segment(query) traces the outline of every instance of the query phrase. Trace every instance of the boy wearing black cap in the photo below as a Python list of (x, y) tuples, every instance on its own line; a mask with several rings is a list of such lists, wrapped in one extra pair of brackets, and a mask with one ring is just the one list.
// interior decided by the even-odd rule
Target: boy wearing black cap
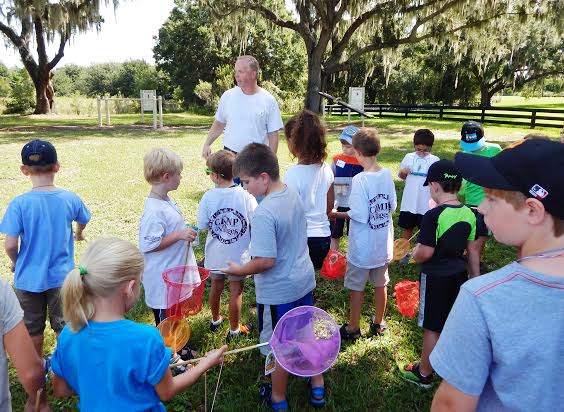
[[(483, 127), (481, 123), (474, 121), (468, 121), (462, 126), (461, 133), (460, 147), (464, 153), (490, 158), (496, 155), (501, 151), (501, 147), (496, 144), (486, 142)], [(475, 212), (477, 219), (477, 231), (476, 236), (477, 240), (475, 245), (480, 255), (483, 251), (489, 232), (482, 215), (477, 210), (478, 205), (481, 203), (485, 195), (482, 187), (464, 179), (460, 193), (464, 199), (464, 203)]]
[(501, 410), (544, 411), (560, 409), (564, 403), (564, 375), (561, 370), (564, 336), (564, 190), (563, 180), (564, 160), (564, 145), (558, 142), (539, 140), (527, 140), (521, 144), (505, 150), (493, 158), (484, 158), (458, 153), (455, 158), (456, 165), (465, 179), (485, 187), (486, 197), (478, 208), (497, 241), (520, 248), (521, 258), (498, 270), (472, 280), (464, 284), (452, 309), (440, 339), (431, 356), (432, 366), (443, 379), (433, 401), (432, 410), (482, 411)]
[[(437, 341), (462, 284), (469, 278), (479, 274), (479, 261), (476, 249), (468, 246), (475, 240), (476, 226), (476, 217), (472, 211), (458, 201), (457, 194), (463, 179), (451, 160), (440, 160), (430, 165), (424, 186), (429, 186), (432, 199), (437, 203), (436, 207), (428, 211), (423, 217), (416, 247), (413, 253), (414, 262), (421, 264), (420, 283), (420, 303), (418, 325), (423, 328), (423, 345), (420, 362), (409, 363), (401, 369), (402, 375), (405, 379), (427, 389), (432, 385), (433, 371), (429, 360), (429, 356)], [(464, 255), (465, 249), (468, 251), (468, 263)]]
[(21, 153), (22, 163), (20, 169), (23, 174), (30, 177), (32, 190), (18, 196), (9, 203), (0, 226), (0, 231), (6, 234), (5, 250), (12, 263), (12, 269), (15, 273), (14, 282), (17, 297), (24, 312), (24, 322), (32, 338), (35, 348), (41, 357), (43, 352), (43, 336), (47, 312), (51, 326), (58, 336), (64, 325), (59, 291), (67, 274), (74, 268), (74, 252), (72, 222), (77, 222), (74, 240), (84, 240), (83, 231), (91, 216), (90, 212), (76, 194), (60, 189), (54, 185), (54, 178), (59, 169), (56, 149), (49, 141), (34, 140), (24, 145)]

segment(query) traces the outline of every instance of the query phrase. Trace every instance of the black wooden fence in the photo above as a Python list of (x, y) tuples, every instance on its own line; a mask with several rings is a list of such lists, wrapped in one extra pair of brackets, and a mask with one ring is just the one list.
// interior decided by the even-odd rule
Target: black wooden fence
[[(485, 123), (515, 125), (532, 128), (539, 127), (560, 128), (564, 127), (564, 110), (560, 109), (522, 108), (457, 106), (445, 105), (401, 105), (379, 104), (367, 104), (363, 107), (365, 112), (374, 114), (379, 117), (418, 118), (437, 118), (443, 120), (463, 121), (473, 120)], [(349, 115), (349, 109), (341, 104), (325, 104), (325, 114), (340, 115)], [(352, 111), (350, 115), (359, 115)]]

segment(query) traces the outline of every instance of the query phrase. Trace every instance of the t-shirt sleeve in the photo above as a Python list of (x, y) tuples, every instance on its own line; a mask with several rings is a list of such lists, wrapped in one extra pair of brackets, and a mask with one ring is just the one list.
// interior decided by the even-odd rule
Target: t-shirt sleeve
[[(472, 219), (471, 230), (467, 240), (472, 241), (476, 240), (476, 235), (477, 223), (475, 215), (474, 215), (474, 219)], [(475, 214), (473, 212), (471, 213)]]
[(147, 375), (145, 381), (154, 386), (161, 381), (169, 365), (172, 352), (171, 348), (166, 348), (163, 339), (157, 329), (153, 329), (147, 343), (147, 369), (146, 367)]
[(407, 167), (410, 167), (412, 162), (411, 161), (410, 156), (411, 158), (410, 154), (406, 154), (400, 164), (400, 170)]
[(8, 333), (22, 321), (23, 317), (23, 312), (15, 294), (10, 285), (4, 281), (0, 281), (0, 321), (2, 324), (2, 329), (4, 335)]
[(278, 104), (275, 98), (271, 96), (269, 104), (269, 108), (267, 122), (267, 132), (269, 133), (277, 131), (283, 128), (283, 124), (281, 115)]
[(140, 225), (139, 234), (139, 248), (142, 253), (150, 252), (159, 246), (166, 232), (166, 223), (162, 217), (155, 213), (147, 213), (143, 215)]
[(487, 325), (476, 298), (470, 291), (463, 287), (460, 291), (436, 346), (431, 354), (430, 358), (433, 369), (445, 380), (463, 393), (473, 396), (480, 395), (489, 376), (489, 372), (492, 361), (492, 349)]
[(215, 119), (219, 122), (223, 123), (223, 124), (227, 123), (226, 112), (226, 101), (227, 99), (225, 93), (220, 97), (220, 98), (217, 110), (215, 115)]
[(331, 170), (334, 176), (336, 173), (336, 164), (334, 159), (331, 163)]
[(325, 178), (330, 186), (333, 184), (334, 180), (334, 175), (332, 170), (328, 165), (324, 163), (323, 166), (324, 171), (325, 175)]
[(205, 193), (198, 206), (198, 226), (199, 230), (208, 230), (209, 220), (209, 215), (207, 209), (207, 197)]
[(246, 203), (246, 212), (250, 219), (252, 219), (252, 217), (256, 208), (258, 205), (258, 203), (255, 197), (249, 193), (245, 191), (246, 200), (245, 205)]
[(438, 218), (436, 210), (441, 211), (441, 208), (438, 207), (430, 210), (423, 216), (417, 241), (420, 244), (432, 247), (436, 247), (436, 233), (438, 222)]
[(60, 334), (57, 339), (57, 345), (51, 357), (51, 368), (54, 374), (61, 378), (65, 379), (64, 366), (64, 360), (63, 356), (65, 352), (64, 348), (69, 337), (70, 331), (69, 326), (65, 326)]
[(0, 225), (0, 230), (4, 233), (9, 236), (18, 237), (23, 231), (23, 225), (22, 216), (20, 212), (20, 208), (18, 203), (12, 201), (8, 206), (3, 218), (2, 222)]
[(82, 200), (77, 196), (76, 198), (75, 213), (74, 221), (75, 221), (81, 224), (85, 225), (90, 221), (91, 217), (91, 213)]
[(251, 223), (251, 235), (250, 254), (252, 257), (277, 258), (277, 247), (276, 230), (274, 218), (270, 215), (262, 211), (254, 214)]
[(367, 204), (368, 198), (361, 180), (356, 178), (356, 175), (352, 181), (351, 190), (349, 200), (349, 207), (350, 209), (347, 213), (351, 219), (361, 223), (367, 223), (369, 218), (369, 209)]

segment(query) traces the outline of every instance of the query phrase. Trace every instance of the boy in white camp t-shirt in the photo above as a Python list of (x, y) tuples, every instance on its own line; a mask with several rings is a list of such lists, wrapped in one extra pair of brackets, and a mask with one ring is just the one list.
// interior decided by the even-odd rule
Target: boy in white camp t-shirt
[(350, 218), (350, 226), (347, 257), (347, 267), (344, 286), (351, 291), (349, 323), (342, 326), (340, 330), (342, 340), (356, 340), (361, 336), (360, 327), (360, 319), (366, 283), (369, 279), (374, 287), (374, 299), (375, 313), (372, 319), (370, 328), (372, 335), (381, 335), (387, 329), (384, 319), (387, 297), (387, 285), (389, 281), (387, 266), (393, 255), (393, 228), (392, 215), (397, 205), (395, 187), (390, 171), (381, 167), (375, 158), (380, 151), (380, 143), (376, 130), (371, 128), (363, 128), (353, 136), (353, 145), (356, 157), (365, 170), (353, 178), (349, 203), (350, 210), (346, 212), (331, 212), (331, 218)]
[[(147, 153), (144, 158), (144, 177), (151, 186), (151, 190), (145, 201), (144, 211), (141, 220), (139, 230), (139, 248), (144, 256), (144, 264), (143, 282), (146, 304), (152, 309), (157, 326), (166, 316), (167, 303), (166, 298), (166, 286), (162, 276), (163, 272), (167, 269), (184, 265), (196, 267), (196, 261), (191, 243), (196, 239), (197, 233), (192, 228), (187, 228), (182, 213), (174, 201), (168, 196), (169, 192), (177, 189), (180, 183), (183, 166), (182, 161), (176, 153), (164, 148), (156, 148)], [(199, 281), (198, 274), (195, 270), (193, 281)]]
[(402, 228), (402, 237), (406, 239), (411, 239), (415, 227), (420, 227), (423, 215), (429, 210), (429, 203), (431, 199), (429, 188), (423, 185), (425, 181), (429, 167), (440, 158), (430, 153), (434, 142), (434, 136), (431, 130), (427, 129), (419, 129), (414, 133), (413, 142), (415, 151), (405, 155), (400, 165), (400, 169), (398, 176), (405, 181), (398, 222), (398, 226)]
[[(200, 202), (198, 212), (198, 229), (208, 231), (206, 240), (205, 253), (205, 267), (212, 270), (212, 282), (209, 300), (212, 316), (210, 327), (211, 331), (216, 331), (224, 320), (220, 314), (220, 303), (226, 275), (213, 270), (225, 267), (229, 261), (244, 265), (249, 260), (250, 228), (250, 223), (253, 212), (257, 205), (256, 199), (239, 185), (234, 184), (232, 171), (235, 155), (227, 150), (220, 150), (207, 158), (207, 173), (216, 187), (206, 192)], [(227, 336), (228, 341), (241, 333), (249, 334), (252, 326), (250, 323), (240, 324), (244, 277), (236, 276), (228, 276), (230, 296), (229, 305), (229, 316), (230, 330)]]

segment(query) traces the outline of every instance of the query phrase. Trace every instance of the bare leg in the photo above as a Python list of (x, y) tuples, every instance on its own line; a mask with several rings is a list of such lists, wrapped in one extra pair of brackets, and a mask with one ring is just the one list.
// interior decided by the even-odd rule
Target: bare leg
[(479, 236), (475, 241), (476, 249), (478, 249), (479, 256), (479, 261), (481, 264), (481, 256), (483, 255), (485, 247), (485, 245), (487, 241), (487, 236)]
[(413, 233), (413, 228), (402, 228), (402, 238), (406, 239), (410, 239)]
[(324, 379), (322, 374), (314, 376), (311, 379), (311, 383), (313, 388), (318, 387), (324, 387)]
[(272, 402), (280, 402), (286, 399), (286, 391), (288, 382), (289, 374), (276, 362), (276, 368), (272, 375)]
[(432, 351), (436, 345), (440, 336), (440, 333), (424, 329), (423, 334), (423, 345), (422, 349), (420, 365), (419, 369), (420, 373), (426, 376), (430, 374), (433, 370), (429, 358)]
[(338, 250), (339, 248), (340, 238), (331, 238), (330, 249), (331, 250)]
[(224, 288), (224, 279), (212, 279), (212, 281), (209, 299), (209, 303), (212, 314), (212, 320), (217, 322), (220, 318), (220, 306), (221, 294)]
[(241, 312), (242, 305), (243, 291), (243, 281), (230, 281), (229, 284), (230, 295), (229, 306), (229, 317), (230, 327), (233, 332), (239, 328)]
[(34, 347), (36, 350), (36, 351), (41, 358), (43, 358), (43, 345), (44, 339), (43, 335), (36, 335), (38, 336), (33, 336), (31, 337)]
[(373, 322), (377, 324), (382, 324), (384, 317), (385, 312), (387, 303), (387, 287), (386, 286), (382, 287), (374, 287), (374, 300), (375, 314), (373, 318)]
[(348, 332), (352, 332), (358, 330), (360, 327), (360, 321), (362, 305), (364, 300), (364, 291), (356, 291), (350, 290), (350, 310)]

